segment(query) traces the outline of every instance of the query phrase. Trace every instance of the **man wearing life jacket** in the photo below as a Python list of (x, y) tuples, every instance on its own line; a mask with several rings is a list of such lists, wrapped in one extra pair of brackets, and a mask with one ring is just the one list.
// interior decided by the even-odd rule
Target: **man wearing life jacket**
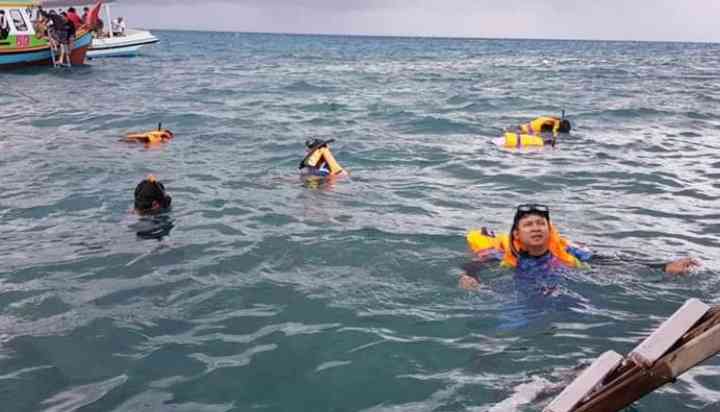
[(552, 132), (554, 136), (560, 133), (569, 133), (572, 128), (571, 124), (568, 119), (549, 116), (541, 116), (528, 123), (518, 126), (518, 130), (522, 133), (532, 135)]
[(326, 140), (314, 139), (305, 142), (308, 152), (303, 160), (299, 163), (299, 169), (305, 174), (326, 177), (343, 175), (348, 174), (339, 164), (334, 157), (328, 145), (334, 142), (334, 139)]
[(151, 175), (139, 183), (136, 187), (134, 194), (134, 209), (136, 213), (141, 215), (156, 214), (168, 211), (171, 205), (172, 197), (165, 192), (165, 186)]
[[(484, 261), (495, 259), (501, 260), (501, 267), (515, 268), (519, 272), (549, 271), (554, 267), (581, 268), (589, 267), (588, 262), (594, 257), (591, 251), (575, 245), (561, 236), (555, 227), (550, 221), (549, 210), (547, 206), (535, 204), (525, 204), (517, 207), (509, 235), (496, 235), (484, 229), (480, 231), (470, 231), (467, 236), (468, 245), (473, 253)], [(672, 274), (681, 274), (699, 266), (699, 262), (691, 258), (681, 258), (669, 263), (661, 265), (665, 272)], [(462, 273), (459, 284), (463, 289), (475, 289), (480, 286), (478, 279), (471, 274), (472, 270), (466, 268), (466, 273)]]

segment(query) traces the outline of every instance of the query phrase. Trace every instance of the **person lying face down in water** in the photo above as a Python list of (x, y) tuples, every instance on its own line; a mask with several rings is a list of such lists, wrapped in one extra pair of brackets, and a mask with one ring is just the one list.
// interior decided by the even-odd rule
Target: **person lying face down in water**
[(328, 177), (335, 176), (347, 175), (347, 173), (339, 164), (334, 157), (328, 145), (334, 142), (334, 139), (327, 140), (313, 139), (305, 142), (308, 151), (306, 157), (299, 163), (299, 168), (303, 174), (314, 176)]
[(570, 121), (565, 118), (565, 113), (563, 110), (562, 117), (544, 116), (539, 117), (528, 123), (520, 125), (513, 129), (505, 131), (501, 137), (492, 141), (497, 145), (508, 149), (519, 148), (534, 148), (546, 146), (550, 146), (555, 147), (559, 133), (569, 133), (572, 128)]
[(136, 187), (134, 194), (134, 211), (138, 214), (143, 215), (156, 214), (168, 211), (171, 205), (172, 197), (166, 193), (164, 185), (151, 175), (139, 183)]
[[(588, 250), (573, 244), (561, 236), (555, 227), (550, 221), (549, 210), (547, 206), (535, 204), (525, 204), (517, 207), (510, 233), (503, 235), (496, 235), (484, 228), (480, 231), (470, 231), (467, 236), (468, 245), (479, 261), (500, 260), (502, 267), (515, 268), (518, 272), (549, 271), (554, 267), (583, 268), (589, 267), (588, 262), (603, 259)], [(681, 258), (668, 263), (648, 265), (658, 267), (671, 274), (683, 274), (701, 264), (693, 258)], [(476, 272), (477, 265), (465, 265), (466, 272), (461, 275), (459, 282), (460, 287), (467, 289), (477, 289), (480, 285)]]
[(535, 119), (528, 123), (518, 126), (518, 131), (525, 134), (534, 134), (547, 133), (552, 132), (555, 136), (559, 133), (570, 133), (572, 126), (569, 120), (565, 119), (563, 110), (563, 114), (560, 118), (552, 116), (542, 116)]

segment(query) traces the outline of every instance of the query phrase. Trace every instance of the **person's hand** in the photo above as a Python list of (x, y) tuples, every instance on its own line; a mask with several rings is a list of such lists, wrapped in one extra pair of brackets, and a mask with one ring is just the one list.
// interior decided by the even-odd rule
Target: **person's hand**
[(665, 265), (665, 272), (671, 274), (677, 275), (686, 274), (691, 270), (700, 266), (700, 262), (696, 259), (690, 257), (677, 259)]
[(460, 287), (467, 290), (477, 290), (480, 286), (480, 284), (477, 279), (466, 274), (462, 274), (459, 280), (459, 287)]

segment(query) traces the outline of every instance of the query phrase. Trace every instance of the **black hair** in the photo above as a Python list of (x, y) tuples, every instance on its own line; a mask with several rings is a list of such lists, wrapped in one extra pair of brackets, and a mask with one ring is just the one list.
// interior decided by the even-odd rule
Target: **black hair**
[(563, 133), (568, 133), (571, 131), (572, 127), (570, 121), (566, 119), (561, 119), (560, 121), (558, 130)]
[(152, 209), (154, 202), (158, 202), (163, 210), (170, 207), (172, 198), (166, 193), (164, 185), (159, 181), (145, 179), (137, 185), (134, 194), (134, 205), (136, 210), (143, 211), (148, 211)]

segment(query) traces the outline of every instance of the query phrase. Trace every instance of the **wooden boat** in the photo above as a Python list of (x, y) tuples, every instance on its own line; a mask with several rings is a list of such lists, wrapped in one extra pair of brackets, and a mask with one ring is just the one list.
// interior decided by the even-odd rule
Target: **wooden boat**
[(543, 410), (547, 412), (617, 412), (658, 388), (672, 382), (686, 371), (720, 352), (720, 306), (710, 307), (692, 298), (659, 328), (625, 358), (611, 351), (604, 354), (585, 370), (557, 397)]
[[(9, 28), (9, 32), (5, 38), (0, 38), (0, 69), (22, 66), (41, 65), (54, 65), (54, 56), (47, 38), (38, 35), (30, 18), (32, 8), (43, 5), (43, 1), (33, 0), (21, 1), (15, 0), (13, 1), (0, 1), (0, 10), (4, 10)], [(93, 35), (89, 25), (85, 24), (76, 31), (76, 36), (73, 47), (70, 53), (70, 61), (72, 65), (84, 64), (87, 51), (92, 42)]]

